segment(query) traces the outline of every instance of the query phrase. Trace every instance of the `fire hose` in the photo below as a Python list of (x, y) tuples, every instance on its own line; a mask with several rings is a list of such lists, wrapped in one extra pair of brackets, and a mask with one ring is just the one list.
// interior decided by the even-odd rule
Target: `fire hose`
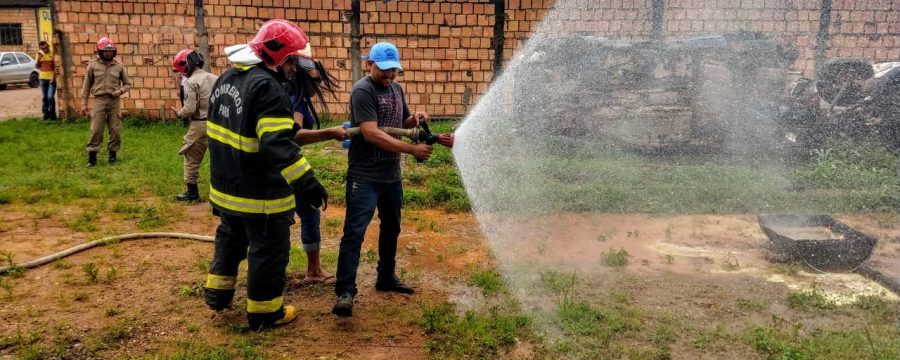
[(150, 233), (133, 233), (108, 237), (96, 240), (83, 244), (34, 260), (25, 263), (17, 264), (11, 264), (7, 266), (0, 267), (0, 274), (4, 274), (14, 269), (25, 269), (34, 268), (69, 256), (98, 246), (113, 244), (124, 241), (146, 239), (161, 238), (182, 239), (195, 240), (207, 242), (214, 242), (215, 238), (210, 236), (182, 233), (158, 232)]
[[(439, 137), (431, 132), (427, 122), (426, 122), (421, 117), (417, 126), (410, 129), (389, 127), (379, 127), (377, 128), (392, 136), (409, 138), (413, 143), (422, 143), (432, 145), (439, 141)], [(347, 130), (347, 134), (352, 137), (361, 134), (361, 128), (357, 127), (350, 127), (349, 121), (342, 124)]]

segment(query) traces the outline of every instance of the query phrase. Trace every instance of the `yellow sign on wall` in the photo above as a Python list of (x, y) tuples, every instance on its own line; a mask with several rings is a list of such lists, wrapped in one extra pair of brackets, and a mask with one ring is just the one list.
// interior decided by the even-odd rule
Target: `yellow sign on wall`
[(45, 41), (52, 45), (53, 45), (53, 27), (51, 11), (49, 7), (38, 8), (38, 21), (39, 41)]

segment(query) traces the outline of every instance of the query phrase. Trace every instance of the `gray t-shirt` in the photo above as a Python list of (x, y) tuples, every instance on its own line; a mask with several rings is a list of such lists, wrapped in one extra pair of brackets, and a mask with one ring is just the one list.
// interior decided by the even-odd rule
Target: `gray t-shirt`
[[(358, 127), (362, 122), (371, 121), (377, 121), (377, 126), (401, 128), (404, 120), (411, 115), (405, 101), (402, 88), (395, 80), (390, 87), (384, 87), (372, 81), (370, 77), (366, 76), (355, 84), (351, 92), (350, 107), (350, 119), (354, 127)], [(348, 177), (373, 182), (386, 183), (401, 181), (400, 168), (400, 153), (382, 150), (370, 143), (360, 134), (354, 137), (350, 142)]]

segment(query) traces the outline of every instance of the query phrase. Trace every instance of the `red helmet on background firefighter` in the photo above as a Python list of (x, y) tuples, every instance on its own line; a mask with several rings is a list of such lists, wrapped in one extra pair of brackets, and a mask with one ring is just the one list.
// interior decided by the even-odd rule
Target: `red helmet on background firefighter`
[(191, 49), (183, 49), (177, 53), (173, 59), (173, 71), (180, 73), (186, 76), (190, 75), (193, 71), (195, 69), (203, 66), (203, 59), (201, 54), (195, 50)]
[(309, 42), (305, 33), (299, 26), (292, 22), (281, 19), (273, 19), (262, 25), (255, 37), (247, 43), (252, 50), (267, 67), (274, 69), (283, 64), (291, 56), (297, 55), (299, 51), (306, 49)]
[(116, 44), (112, 40), (107, 37), (103, 37), (97, 41), (97, 54), (102, 60), (106, 61), (110, 61), (116, 56), (117, 52), (117, 48)]

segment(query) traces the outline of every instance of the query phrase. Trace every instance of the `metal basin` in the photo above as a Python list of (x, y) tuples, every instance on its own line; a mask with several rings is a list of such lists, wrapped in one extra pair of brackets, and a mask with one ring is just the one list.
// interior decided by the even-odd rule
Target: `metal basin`
[(815, 270), (823, 272), (852, 272), (861, 266), (872, 254), (877, 243), (877, 239), (857, 231), (827, 215), (758, 215), (758, 221), (763, 231), (767, 235), (778, 251), (794, 260), (802, 261)]

